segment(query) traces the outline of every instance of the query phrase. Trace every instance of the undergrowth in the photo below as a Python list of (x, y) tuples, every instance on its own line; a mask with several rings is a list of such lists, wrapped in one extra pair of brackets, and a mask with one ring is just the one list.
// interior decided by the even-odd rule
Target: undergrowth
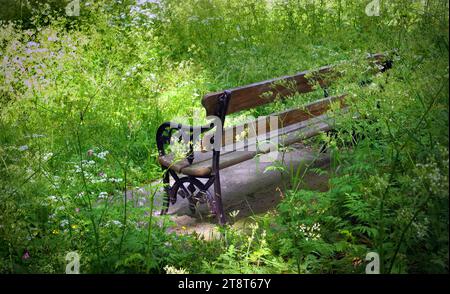
[[(367, 252), (377, 252), (381, 257), (381, 273), (448, 273), (448, 1), (381, 1), (380, 16), (366, 16), (365, 8), (369, 1), (341, 0), (325, 1), (187, 0), (125, 1), (81, 1), (80, 16), (66, 16), (61, 8), (62, 1), (24, 2), (21, 15), (16, 5), (3, 10), (0, 37), (1, 58), (0, 93), (0, 273), (63, 273), (66, 266), (65, 255), (71, 251), (79, 252), (82, 273), (188, 272), (227, 273), (364, 273)], [(328, 173), (331, 188), (326, 192), (309, 191), (302, 184), (302, 172), (290, 174), (299, 185), (281, 192), (282, 201), (275, 211), (255, 217), (252, 225), (243, 232), (231, 226), (220, 228), (222, 238), (208, 242), (198, 236), (170, 234), (171, 222), (167, 217), (154, 217), (154, 198), (160, 186), (148, 185), (162, 176), (157, 161), (155, 133), (161, 122), (198, 113), (204, 119), (200, 99), (207, 93), (345, 61), (341, 80), (330, 88), (331, 94), (349, 93), (350, 111), (346, 113), (335, 112), (337, 127), (333, 134), (323, 134), (309, 143), (319, 145), (326, 142), (333, 160)], [(230, 117), (230, 122), (249, 116), (264, 115), (318, 99), (323, 93), (316, 91)], [(390, 71), (369, 78), (363, 76), (365, 55), (387, 51), (395, 64)], [(279, 169), (289, 177), (290, 169)]]

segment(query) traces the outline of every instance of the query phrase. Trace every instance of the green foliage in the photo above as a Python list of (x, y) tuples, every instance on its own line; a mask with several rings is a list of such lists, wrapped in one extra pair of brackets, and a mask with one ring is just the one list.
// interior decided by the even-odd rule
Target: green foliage
[(356, 238), (346, 225), (344, 218), (334, 214), (332, 208), (335, 204), (328, 193), (321, 193), (313, 191), (301, 190), (288, 192), (279, 207), (279, 214), (276, 218), (276, 224), (272, 230), (271, 241), (277, 253), (295, 263), (297, 273), (334, 273), (338, 272), (353, 273), (362, 273), (364, 269), (362, 262), (367, 251), (365, 245), (356, 243)]
[[(66, 253), (73, 250), (81, 254), (81, 272), (161, 273), (165, 272), (258, 273), (364, 273), (364, 256), (371, 250), (380, 253), (383, 273), (448, 272), (448, 1), (382, 1), (380, 17), (370, 17), (365, 14), (366, 1), (346, 0), (324, 1), (188, 0), (184, 1), (166, 0), (138, 4), (134, 1), (81, 1), (80, 17), (69, 17), (64, 14), (65, 1), (30, 1), (2, 1), (0, 31), (0, 211), (0, 272), (64, 273)], [(139, 187), (162, 176), (156, 161), (155, 132), (161, 122), (196, 113), (199, 120), (204, 119), (200, 98), (205, 93), (343, 61), (340, 82), (331, 85), (330, 94), (349, 93), (349, 112), (333, 112), (338, 128), (333, 136), (322, 135), (311, 142), (327, 143), (333, 159), (330, 177), (330, 191), (320, 193), (301, 189), (303, 173), (290, 171), (294, 186), (288, 190), (276, 212), (257, 219), (258, 224), (243, 232), (228, 227), (222, 229), (222, 239), (208, 242), (196, 236), (182, 236), (166, 232), (172, 224), (164, 217), (153, 218), (156, 207), (138, 202), (152, 203), (158, 186), (151, 186), (149, 193), (139, 194)], [(322, 91), (312, 92), (230, 117), (228, 121), (241, 121), (248, 115), (259, 116), (302, 104), (322, 97)], [(386, 73), (374, 75), (363, 58), (370, 52), (390, 52), (395, 67)], [(289, 175), (279, 164), (269, 168)]]
[(203, 262), (202, 272), (209, 273), (237, 273), (248, 274), (255, 273), (259, 274), (280, 273), (288, 273), (292, 272), (292, 266), (284, 261), (281, 257), (274, 255), (267, 242), (266, 237), (266, 230), (260, 228), (258, 222), (250, 224), (248, 233), (243, 235), (241, 229), (237, 229), (229, 226), (220, 229), (223, 237), (221, 246), (224, 250), (215, 256), (213, 262)]

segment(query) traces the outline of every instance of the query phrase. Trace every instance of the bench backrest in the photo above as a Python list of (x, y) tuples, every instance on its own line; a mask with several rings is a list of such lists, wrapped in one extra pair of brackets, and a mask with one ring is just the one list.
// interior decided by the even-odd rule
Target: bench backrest
[[(313, 80), (306, 77), (312, 73), (309, 71), (305, 71), (292, 76), (286, 76), (231, 89), (230, 90), (231, 96), (226, 114), (230, 114), (244, 110), (250, 109), (258, 106), (273, 102), (277, 97), (285, 97), (293, 94), (296, 92), (301, 93), (305, 93), (313, 91)], [(208, 115), (214, 115), (216, 110), (218, 97), (224, 92), (218, 92), (216, 93), (207, 94), (203, 99), (202, 103)], [(330, 71), (331, 67), (324, 67), (318, 70), (318, 73), (326, 73)], [(318, 82), (322, 85), (322, 80), (318, 80)]]
[[(332, 73), (333, 66), (325, 66), (317, 70), (300, 72), (294, 75), (281, 77), (231, 89), (229, 91), (231, 95), (228, 105), (226, 114), (230, 114), (273, 102), (278, 97), (282, 98), (297, 93), (301, 94), (310, 92), (314, 90), (314, 84), (318, 84), (325, 89), (330, 80), (328, 78), (328, 74)], [(219, 99), (223, 92), (217, 92), (205, 95), (201, 102), (204, 107), (207, 115), (216, 115)], [(385, 56), (382, 54), (374, 54), (367, 57), (376, 61), (380, 60)], [(327, 79), (323, 78), (327, 75)], [(334, 78), (338, 75), (334, 75)]]

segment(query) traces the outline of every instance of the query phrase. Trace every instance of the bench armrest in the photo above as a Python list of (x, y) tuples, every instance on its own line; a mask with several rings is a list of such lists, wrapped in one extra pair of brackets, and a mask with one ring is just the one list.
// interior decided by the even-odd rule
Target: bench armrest
[[(187, 156), (188, 159), (191, 163), (193, 159), (193, 146), (198, 136), (214, 128), (214, 124), (212, 123), (206, 125), (200, 126), (195, 126), (183, 125), (178, 123), (170, 122), (165, 122), (160, 125), (157, 131), (156, 135), (156, 139), (158, 151), (160, 156), (165, 155), (164, 146), (169, 143), (174, 131), (180, 131), (184, 133), (189, 133), (189, 142), (190, 150)], [(192, 155), (192, 160), (189, 159)], [(187, 137), (186, 135), (182, 137)]]

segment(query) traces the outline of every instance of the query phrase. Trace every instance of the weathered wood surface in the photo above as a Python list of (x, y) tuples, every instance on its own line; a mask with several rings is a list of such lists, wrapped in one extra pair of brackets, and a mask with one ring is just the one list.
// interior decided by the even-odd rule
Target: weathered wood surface
[[(229, 114), (244, 110), (249, 109), (272, 102), (278, 97), (284, 97), (298, 93), (307, 93), (313, 91), (313, 86), (316, 82), (323, 86), (324, 84), (324, 80), (316, 76), (323, 75), (331, 71), (331, 66), (325, 66), (316, 71), (304, 71), (292, 76), (285, 76), (248, 85), (231, 89), (231, 98), (228, 107), (227, 114)], [(218, 97), (224, 92), (217, 92), (215, 93), (208, 94), (202, 99), (202, 103), (208, 115), (213, 115), (215, 114)], [(312, 75), (310, 79), (307, 79), (308, 75)]]
[[(285, 146), (304, 140), (316, 135), (321, 132), (327, 131), (332, 128), (333, 122), (326, 114), (322, 114), (313, 118), (293, 124), (278, 130), (273, 130), (265, 134), (262, 134), (253, 140), (246, 141), (240, 148), (236, 148), (235, 144), (228, 146), (224, 146), (224, 150), (221, 154), (219, 168), (223, 169), (250, 159), (259, 154), (265, 154), (275, 150), (273, 144)], [(200, 152), (196, 151), (193, 164), (190, 165), (188, 161), (184, 159), (175, 162), (172, 155), (159, 156), (159, 160), (160, 164), (182, 174), (200, 177), (207, 176), (212, 173), (212, 152)]]
[[(231, 98), (228, 105), (227, 114), (229, 114), (252, 108), (272, 102), (278, 97), (282, 98), (297, 93), (307, 93), (313, 91), (313, 86), (318, 83), (322, 87), (326, 87), (331, 82), (339, 76), (339, 73), (333, 71), (334, 66), (325, 66), (315, 70), (303, 71), (293, 75), (276, 78), (239, 87), (230, 89), (231, 94)], [(215, 115), (218, 101), (218, 97), (224, 92), (216, 92), (205, 95), (202, 100), (202, 104), (206, 111), (207, 115)], [(384, 54), (373, 54), (368, 56), (369, 60), (379, 64), (385, 56)]]
[[(345, 99), (346, 95), (340, 95), (321, 99), (308, 104), (302, 107), (290, 109), (279, 113), (275, 113), (270, 116), (277, 117), (277, 125), (275, 126), (271, 125), (270, 117), (269, 116), (257, 119), (246, 123), (225, 128), (222, 134), (222, 146), (234, 143), (240, 140), (240, 134), (244, 132), (246, 140), (254, 137), (263, 135), (266, 132), (276, 129), (280, 129), (296, 123), (298, 123), (323, 114), (328, 111), (333, 103), (339, 103), (339, 107), (345, 106)], [(202, 141), (204, 146), (209, 144), (208, 143), (214, 135), (214, 132), (208, 132), (204, 137)]]

